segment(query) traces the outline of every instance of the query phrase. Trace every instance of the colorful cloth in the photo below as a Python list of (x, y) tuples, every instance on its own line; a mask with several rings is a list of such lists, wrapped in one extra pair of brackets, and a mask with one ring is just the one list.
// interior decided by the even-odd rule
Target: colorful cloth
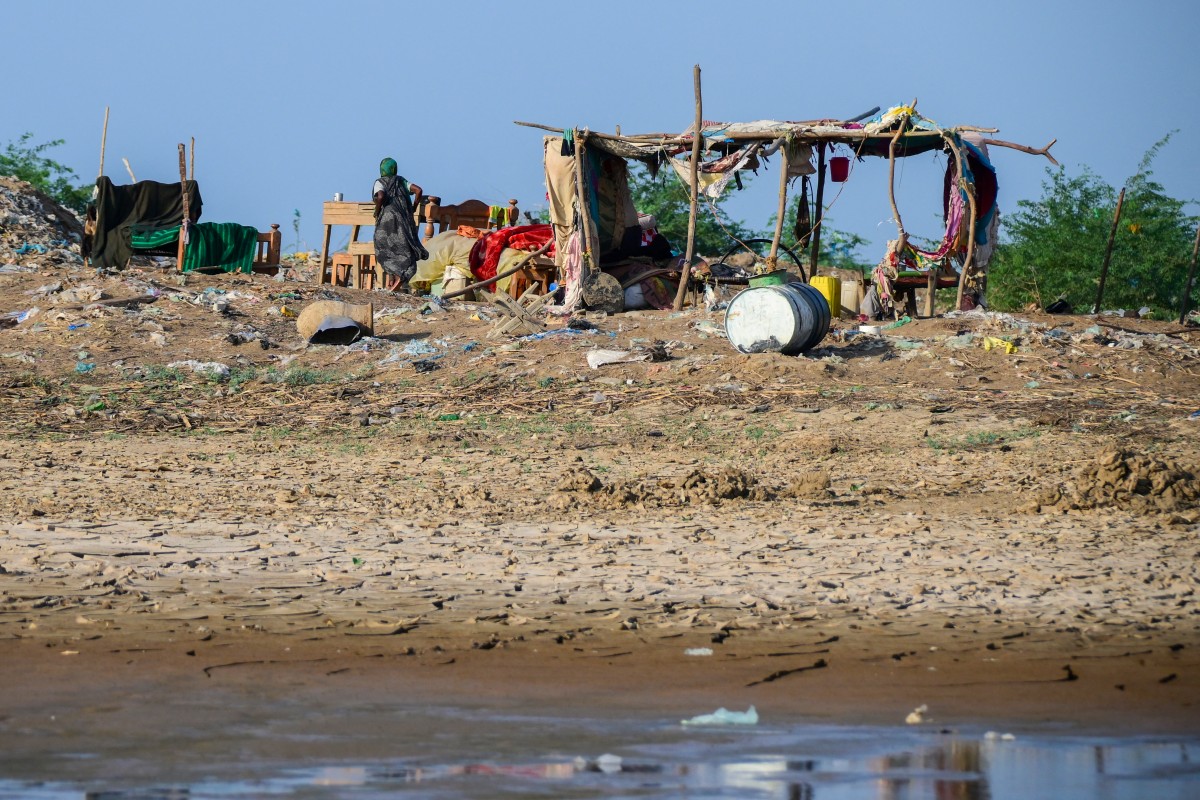
[(376, 223), (374, 234), (375, 258), (385, 272), (403, 282), (409, 281), (416, 272), (417, 262), (428, 258), (428, 253), (419, 238), (407, 181), (396, 175), (385, 175), (378, 180), (384, 197)]
[[(551, 240), (554, 234), (550, 225), (541, 224), (506, 228), (490, 232), (478, 240), (472, 249), (470, 260), (471, 270), (478, 280), (486, 280), (495, 276), (502, 252), (507, 248), (526, 251), (536, 250)], [(553, 245), (546, 254), (550, 256), (553, 252)]]

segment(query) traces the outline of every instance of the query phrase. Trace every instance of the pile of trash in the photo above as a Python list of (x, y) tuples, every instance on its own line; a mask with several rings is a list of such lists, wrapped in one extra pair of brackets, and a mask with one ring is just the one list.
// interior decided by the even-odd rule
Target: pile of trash
[(76, 215), (28, 183), (10, 177), (0, 176), (0, 271), (23, 271), (51, 264), (83, 264), (80, 252), (83, 230), (82, 223)]

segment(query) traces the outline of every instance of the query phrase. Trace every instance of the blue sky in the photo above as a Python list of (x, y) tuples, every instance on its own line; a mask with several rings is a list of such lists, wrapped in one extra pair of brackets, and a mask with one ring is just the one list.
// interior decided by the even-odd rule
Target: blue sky
[[(692, 66), (701, 65), (705, 118), (731, 120), (845, 117), (918, 99), (919, 111), (940, 123), (999, 127), (998, 138), (1039, 146), (1056, 137), (1055, 155), (1072, 172), (1085, 164), (1118, 187), (1135, 169), (1144, 151), (1169, 131), (1178, 131), (1155, 165), (1156, 175), (1173, 197), (1200, 198), (1200, 113), (1196, 104), (1200, 2), (1149, 0), (1143, 3), (1006, 0), (1002, 3), (872, 2), (632, 3), (523, 3), (223, 0), (189, 4), (145, 1), (5, 0), (2, 10), (0, 145), (29, 130), (37, 140), (66, 139), (52, 154), (89, 181), (97, 172), (104, 107), (111, 106), (105, 173), (120, 183), (128, 179), (121, 158), (128, 158), (139, 179), (178, 180), (176, 144), (196, 137), (196, 169), (205, 202), (205, 220), (283, 226), (285, 248), (294, 247), (293, 209), (301, 211), (301, 246), (320, 247), (320, 204), (336, 192), (365, 201), (382, 156), (396, 157), (402, 173), (448, 203), (473, 197), (497, 204), (515, 196), (526, 210), (544, 206), (540, 132), (512, 125), (514, 120), (632, 133), (683, 130), (694, 116)], [(829, 214), (834, 226), (873, 240), (861, 254), (874, 261), (890, 233), (886, 161), (871, 158), (859, 165)], [(900, 208), (910, 232), (940, 237), (940, 162), (930, 155), (906, 159), (898, 170)], [(1046, 160), (1013, 151), (995, 150), (1002, 211), (1039, 195)], [(729, 205), (734, 217), (763, 228), (776, 207), (776, 172), (764, 171)]]

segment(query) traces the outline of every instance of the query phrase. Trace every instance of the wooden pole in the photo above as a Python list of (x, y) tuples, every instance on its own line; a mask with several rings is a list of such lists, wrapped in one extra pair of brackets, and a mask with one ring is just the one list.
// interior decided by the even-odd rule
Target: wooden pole
[(183, 215), (178, 242), (177, 259), (177, 272), (183, 273), (186, 244), (187, 230), (190, 220), (190, 211), (187, 181), (185, 145), (179, 142), (178, 149), (179, 167), (182, 193)]
[(690, 206), (688, 234), (684, 263), (681, 270), (680, 281), (672, 308), (676, 311), (682, 310), (688, 284), (690, 279), (691, 265), (695, 250), (695, 237), (698, 208), (698, 192), (703, 120), (701, 82), (701, 71), (698, 63), (694, 69), (695, 121), (692, 147), (690, 195)]
[(1125, 192), (1124, 186), (1119, 195), (1112, 225), (1110, 231), (1102, 264), (1101, 271), (1093, 313), (1100, 313), (1100, 310), (1112, 253), (1122, 211)]
[(585, 257), (585, 272), (599, 271), (598, 255), (598, 234), (593, 244), (593, 224), (583, 161), (586, 156), (585, 138), (577, 132), (575, 139), (575, 172), (577, 199), (579, 205), (584, 237), (583, 253)]
[(127, 158), (123, 157), (122, 156), (122, 160), (127, 171), (128, 172), (133, 183), (137, 183), (136, 177)]
[(104, 174), (104, 168), (106, 145), (107, 128), (109, 117), (109, 107), (106, 105), (103, 127), (101, 148), (98, 177), (102, 177)]
[(195, 181), (195, 170), (194, 166), (195, 158), (195, 140), (192, 136), (190, 140), (189, 163), (189, 175), (191, 180)]
[(957, 185), (960, 191), (966, 192), (968, 205), (968, 232), (967, 251), (959, 278), (956, 294), (955, 310), (961, 310), (967, 277), (972, 268), (976, 244), (975, 245), (977, 217), (977, 209), (974, 184), (967, 185), (964, 173), (964, 165), (967, 155), (967, 151), (952, 144), (955, 154), (958, 177)]
[(786, 209), (788, 174), (789, 163), (786, 142), (780, 150), (781, 160), (781, 170), (778, 191), (777, 220), (773, 235), (771, 247), (767, 262), (770, 271), (774, 271), (776, 267), (778, 249), (782, 234)]
[(1181, 306), (1181, 311), (1179, 319), (1179, 324), (1184, 324), (1186, 316), (1189, 310), (1190, 295), (1192, 290), (1197, 267), (1197, 258), (1200, 253), (1200, 227), (1198, 227), (1191, 259), (1189, 271)]
[(820, 245), (824, 211), (823, 198), (826, 175), (826, 143), (821, 141), (818, 145), (818, 173), (814, 212), (816, 223), (812, 233), (809, 270), (809, 280), (816, 274), (819, 264)]
[(474, 283), (462, 289), (443, 294), (440, 299), (447, 300), (458, 297), (479, 288), (483, 288), (492, 285), (500, 280), (521, 270), (536, 257), (546, 252), (554, 242), (553, 238), (539, 248), (526, 256), (513, 267), (486, 280)]

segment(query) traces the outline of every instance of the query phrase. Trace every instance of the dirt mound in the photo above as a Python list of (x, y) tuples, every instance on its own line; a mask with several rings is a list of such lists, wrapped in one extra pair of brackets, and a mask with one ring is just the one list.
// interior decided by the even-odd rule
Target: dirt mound
[(1127, 450), (1109, 449), (1100, 453), (1094, 462), (1079, 469), (1072, 482), (1043, 499), (1040, 504), (1075, 509), (1086, 509), (1111, 507), (1141, 511), (1175, 512), (1195, 508), (1200, 500), (1200, 483), (1194, 472), (1169, 460), (1143, 456)]
[(656, 508), (702, 504), (717, 505), (724, 501), (741, 499), (760, 500), (772, 499), (773, 493), (759, 484), (756, 478), (739, 469), (730, 467), (714, 471), (694, 470), (681, 478), (645, 479), (606, 484), (584, 467), (576, 466), (565, 471), (556, 482), (557, 491), (551, 495), (549, 502), (553, 508), (590, 507), (604, 509), (635, 508)]

